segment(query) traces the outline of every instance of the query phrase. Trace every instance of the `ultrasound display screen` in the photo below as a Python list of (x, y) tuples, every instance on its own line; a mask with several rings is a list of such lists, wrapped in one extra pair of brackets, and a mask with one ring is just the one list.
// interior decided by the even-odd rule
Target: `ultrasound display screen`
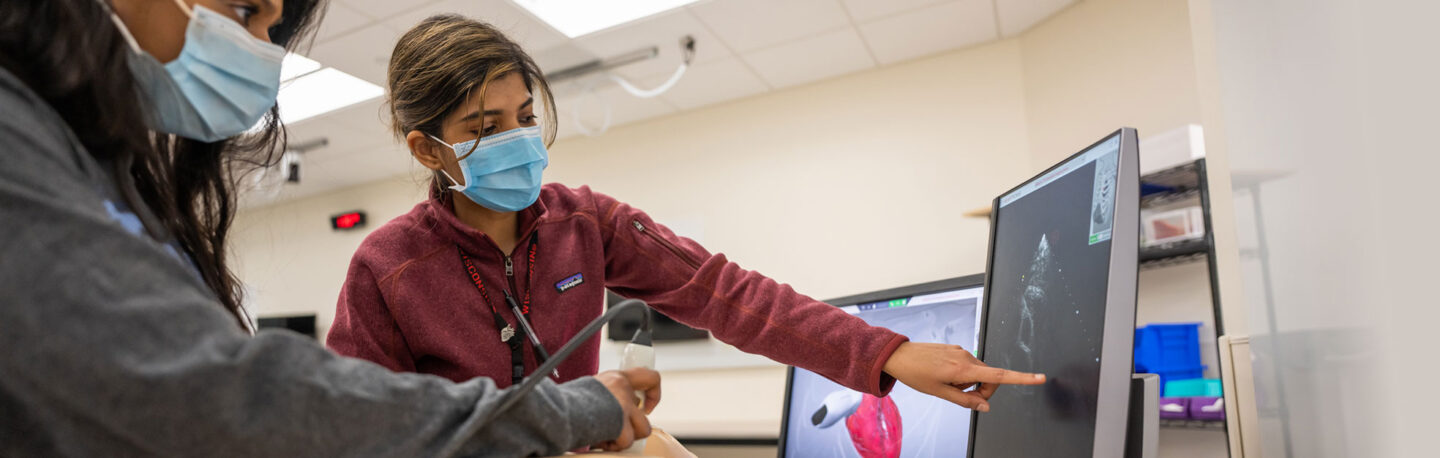
[(1047, 384), (1036, 386), (1003, 386), (991, 397), (992, 411), (976, 416), (972, 448), (976, 457), (1090, 456), (1094, 442), (1111, 246), (1121, 136), (1116, 134), (1039, 177), (1001, 197), (995, 210), (987, 307), (984, 318), (981, 355), (986, 364), (1019, 371), (1047, 374)]

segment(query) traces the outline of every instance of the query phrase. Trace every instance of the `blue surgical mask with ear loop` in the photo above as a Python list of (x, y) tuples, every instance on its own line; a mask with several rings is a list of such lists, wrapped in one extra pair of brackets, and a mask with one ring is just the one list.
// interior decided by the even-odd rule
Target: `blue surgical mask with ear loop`
[(448, 188), (459, 191), (472, 201), (489, 209), (504, 212), (513, 212), (525, 209), (537, 201), (542, 185), (542, 172), (548, 165), (548, 154), (545, 147), (540, 126), (513, 129), (484, 138), (451, 145), (433, 136), (429, 138), (448, 146), (455, 151), (462, 172), (463, 184), (457, 181), (442, 169), (441, 173), (454, 184)]
[(198, 5), (192, 10), (179, 0), (175, 4), (190, 16), (181, 53), (175, 60), (163, 65), (139, 46), (123, 22), (112, 12), (112, 19), (130, 45), (129, 68), (136, 79), (143, 97), (149, 100), (148, 126), (157, 131), (206, 142), (219, 141), (242, 133), (254, 126), (275, 104), (280, 83), (281, 65), (286, 51), (282, 47), (256, 38), (237, 22), (219, 13)]

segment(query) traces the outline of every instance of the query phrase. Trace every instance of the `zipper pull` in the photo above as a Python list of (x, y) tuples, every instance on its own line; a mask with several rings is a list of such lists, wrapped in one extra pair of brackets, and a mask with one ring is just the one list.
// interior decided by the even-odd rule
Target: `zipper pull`
[(643, 232), (645, 231), (645, 227), (637, 220), (635, 220), (631, 222), (633, 225), (638, 231)]
[(512, 259), (510, 256), (505, 256), (505, 273), (507, 277), (513, 277), (514, 273)]

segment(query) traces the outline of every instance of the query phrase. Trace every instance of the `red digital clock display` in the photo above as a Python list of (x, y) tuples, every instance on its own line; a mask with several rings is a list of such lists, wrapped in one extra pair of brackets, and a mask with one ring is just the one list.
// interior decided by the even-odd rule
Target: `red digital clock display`
[(337, 230), (347, 230), (359, 228), (364, 226), (366, 219), (365, 213), (361, 211), (356, 211), (339, 214), (331, 217), (332, 229)]

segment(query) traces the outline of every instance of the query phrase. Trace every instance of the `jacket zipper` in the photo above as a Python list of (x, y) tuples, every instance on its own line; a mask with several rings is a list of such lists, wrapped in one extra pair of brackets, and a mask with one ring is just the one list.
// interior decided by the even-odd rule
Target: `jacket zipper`
[(632, 226), (639, 232), (647, 236), (651, 239), (667, 249), (686, 264), (693, 269), (699, 269), (700, 265), (691, 259), (682, 251), (667, 240), (653, 232), (647, 230), (643, 223), (638, 220), (632, 220)]
[[(505, 265), (505, 273), (507, 280), (507, 284), (509, 287), (509, 291), (519, 292), (514, 274), (514, 267), (511, 255), (507, 255), (504, 257)], [(509, 292), (505, 293), (509, 295)]]
[[(513, 253), (510, 255), (504, 255), (505, 274), (511, 291), (519, 292), (518, 287), (515, 282), (514, 272)], [(536, 237), (534, 230), (525, 237), (520, 240), (528, 240), (528, 237)]]

